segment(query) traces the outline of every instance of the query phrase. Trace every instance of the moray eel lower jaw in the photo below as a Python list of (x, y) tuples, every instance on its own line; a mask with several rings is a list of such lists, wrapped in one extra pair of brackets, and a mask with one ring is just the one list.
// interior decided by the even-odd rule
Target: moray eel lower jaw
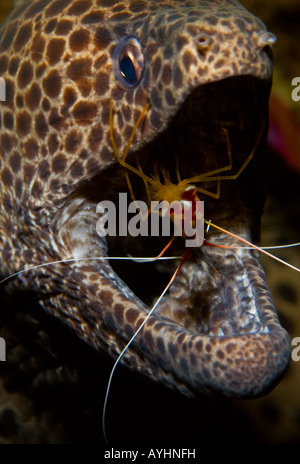
[[(196, 395), (203, 392), (215, 392), (230, 396), (246, 397), (259, 395), (273, 386), (287, 366), (289, 360), (290, 344), (288, 335), (279, 322), (259, 259), (258, 252), (250, 250), (213, 248), (204, 246), (193, 250), (191, 259), (185, 263), (170, 290), (122, 358), (122, 362), (140, 372), (188, 395)], [(228, 127), (234, 163), (232, 169), (236, 171), (254, 147), (262, 127), (267, 122), (268, 82), (246, 76), (239, 78), (231, 78), (197, 88), (186, 100), (165, 131), (154, 141), (134, 153), (128, 162), (138, 155), (148, 176), (157, 158), (175, 178), (174, 161), (177, 156), (183, 178), (213, 169), (215, 162), (219, 167), (228, 163), (228, 148), (222, 135), (222, 127)], [(73, 279), (82, 280), (80, 287), (84, 289), (82, 304), (88, 312), (89, 327), (81, 326), (80, 335), (90, 343), (103, 347), (116, 356), (141, 324), (174, 270), (176, 265), (157, 263), (153, 265), (117, 261), (70, 264)], [(81, 188), (67, 204), (56, 225), (57, 244), (61, 254), (69, 250), (74, 257), (117, 256), (155, 256), (166, 243), (166, 238), (154, 242), (142, 237), (100, 239), (95, 232), (95, 225), (99, 217), (95, 212), (97, 201), (114, 197), (126, 187), (123, 170), (116, 164)], [(265, 196), (264, 187), (263, 152), (267, 127), (251, 165), (236, 181), (221, 181), (221, 194), (219, 199), (204, 198), (205, 218), (250, 241), (258, 241), (260, 220)], [(240, 245), (236, 240), (211, 228), (206, 238), (210, 242), (234, 246)], [(131, 175), (133, 189), (138, 198), (145, 199), (145, 187), (137, 176)], [(119, 184), (108, 188), (109, 179), (117, 179)], [(184, 247), (180, 244), (174, 254), (185, 253)], [(216, 187), (215, 182), (203, 186), (213, 191)], [(209, 113), (205, 101), (210, 102)], [(258, 97), (261, 105), (255, 105)], [(223, 105), (216, 105), (222, 99)]]

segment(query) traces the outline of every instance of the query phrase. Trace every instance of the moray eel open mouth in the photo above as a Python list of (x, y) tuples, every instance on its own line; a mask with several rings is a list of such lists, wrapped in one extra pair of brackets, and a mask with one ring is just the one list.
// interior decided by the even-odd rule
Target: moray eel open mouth
[[(130, 366), (137, 363), (136, 356), (141, 356), (141, 371), (150, 377), (153, 373), (170, 385), (189, 395), (199, 392), (216, 391), (227, 395), (244, 396), (257, 395), (273, 385), (287, 365), (289, 357), (289, 337), (279, 322), (256, 251), (236, 248), (201, 247), (193, 249), (191, 258), (185, 263), (168, 293), (163, 299), (146, 325), (124, 357), (124, 362)], [(263, 147), (267, 130), (267, 111), (270, 82), (247, 76), (230, 78), (197, 88), (185, 101), (166, 129), (154, 140), (128, 157), (128, 162), (134, 164), (137, 156), (146, 175), (152, 176), (154, 161), (165, 168), (176, 182), (176, 158), (182, 179), (228, 165), (228, 149), (222, 128), (228, 129), (233, 160), (232, 175), (236, 172), (257, 144), (257, 149), (249, 167), (235, 180), (222, 180), (220, 199), (201, 196), (205, 203), (205, 218), (238, 235), (256, 243), (259, 239), (260, 220), (265, 196)], [(85, 227), (84, 247), (77, 256), (98, 256), (103, 253), (108, 256), (157, 256), (169, 239), (165, 237), (109, 237), (100, 239), (96, 233), (96, 204), (103, 199), (117, 202), (119, 192), (127, 192), (131, 202), (124, 174), (125, 170), (116, 162), (77, 191), (73, 196), (70, 218), (60, 225), (60, 235), (66, 233), (72, 243)], [(93, 268), (105, 273), (124, 296), (129, 305), (126, 317), (120, 305), (105, 320), (108, 332), (118, 322), (124, 326), (124, 344), (139, 326), (165, 286), (178, 263), (169, 261), (142, 264), (131, 261), (113, 261), (93, 264)], [(208, 242), (224, 245), (239, 246), (243, 244), (211, 227), (206, 236)], [(135, 197), (147, 201), (145, 185), (137, 175), (131, 173), (130, 178)], [(185, 251), (183, 239), (177, 238), (167, 254), (183, 255)], [(200, 186), (210, 191), (216, 191), (215, 181)], [(78, 266), (85, 270), (86, 263)]]

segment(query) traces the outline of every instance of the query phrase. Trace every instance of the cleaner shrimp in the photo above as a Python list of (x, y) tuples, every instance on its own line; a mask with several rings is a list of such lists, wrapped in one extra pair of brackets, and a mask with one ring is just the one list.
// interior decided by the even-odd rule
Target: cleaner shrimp
[[(152, 178), (144, 173), (138, 160), (137, 161), (137, 168), (128, 163), (126, 159), (136, 132), (146, 114), (149, 109), (150, 105), (146, 104), (136, 122), (123, 154), (121, 156), (117, 147), (114, 136), (113, 113), (113, 101), (110, 100), (109, 120), (110, 124), (110, 138), (115, 156), (118, 162), (125, 170), (125, 177), (132, 200), (135, 202), (136, 200), (128, 173), (128, 171), (134, 173), (142, 179), (145, 185), (149, 206), (152, 200), (157, 201), (164, 201), (170, 203), (178, 201), (184, 205), (184, 202), (191, 202), (192, 210), (196, 201), (200, 201), (197, 192), (215, 199), (219, 199), (220, 195), (220, 185), (222, 180), (234, 180), (238, 178), (246, 168), (252, 159), (260, 141), (264, 128), (264, 124), (261, 130), (259, 136), (250, 154), (236, 173), (231, 175), (219, 175), (232, 169), (232, 156), (229, 135), (227, 129), (222, 128), (226, 140), (228, 159), (227, 165), (208, 172), (185, 179), (181, 179), (178, 164), (176, 166), (177, 183), (172, 183), (169, 173), (155, 162), (153, 167), (154, 173)], [(213, 192), (193, 184), (216, 181), (217, 185), (216, 192)], [(159, 179), (162, 175), (163, 182)]]

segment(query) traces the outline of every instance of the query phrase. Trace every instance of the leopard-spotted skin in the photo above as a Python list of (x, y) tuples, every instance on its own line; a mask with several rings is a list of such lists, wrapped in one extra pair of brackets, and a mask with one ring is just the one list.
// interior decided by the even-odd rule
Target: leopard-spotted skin
[[(158, 2), (73, 1), (67, 0), (49, 2), (44, 0), (31, 3), (16, 11), (2, 26), (0, 48), (0, 71), (6, 82), (7, 98), (1, 109), (1, 193), (2, 211), (1, 226), (1, 271), (4, 276), (30, 265), (72, 257), (92, 257), (106, 252), (106, 245), (95, 236), (95, 204), (86, 194), (86, 183), (115, 163), (109, 136), (109, 104), (111, 97), (114, 103), (116, 140), (121, 153), (141, 111), (149, 100), (150, 110), (132, 146), (132, 152), (145, 147), (169, 126), (172, 118), (183, 106), (195, 89), (232, 77), (248, 75), (267, 84), (255, 118), (256, 132), (243, 146), (245, 153), (234, 153), (238, 166), (253, 146), (261, 122), (266, 120), (268, 89), (272, 71), (268, 47), (272, 39), (261, 22), (234, 1), (222, 1)], [(289, 341), (285, 331), (280, 327), (265, 283), (263, 271), (252, 253), (224, 252), (217, 249), (203, 250), (204, 260), (197, 258), (185, 267), (163, 308), (163, 315), (157, 312), (124, 358), (124, 362), (136, 370), (189, 394), (213, 390), (240, 396), (259, 393), (269, 386), (285, 367), (289, 357)], [(47, 268), (23, 275), (10, 284), (36, 291), (42, 306), (74, 329), (78, 336), (97, 348), (104, 348), (115, 356), (138, 327), (147, 313), (147, 307), (132, 293), (107, 264), (76, 264)], [(216, 222), (230, 226), (231, 230), (247, 237), (256, 236), (254, 224), (260, 216), (261, 206), (255, 203), (261, 192), (259, 187), (250, 200), (241, 193), (238, 181), (231, 187), (224, 187)], [(113, 65), (113, 51), (123, 38), (132, 35), (138, 37), (144, 53), (145, 67), (140, 84), (132, 89), (124, 89), (116, 80)], [(262, 313), (258, 333), (247, 333), (246, 321), (242, 327), (243, 334), (224, 335), (222, 315), (215, 306), (220, 287), (226, 289), (233, 310), (241, 304), (236, 288), (251, 305), (251, 298)], [(184, 321), (190, 309), (178, 316), (178, 300), (186, 286), (197, 287), (213, 313), (211, 334), (199, 334), (198, 320), (186, 327)], [(210, 170), (209, 160), (204, 157), (201, 161), (203, 172)], [(119, 183), (121, 173), (107, 170)], [(106, 198), (107, 192), (101, 187), (98, 201)], [(211, 239), (221, 238), (219, 234), (211, 232)], [(106, 177), (100, 174), (99, 181), (104, 182)], [(228, 245), (232, 241), (225, 236), (224, 240)], [(242, 284), (238, 274), (244, 274)]]

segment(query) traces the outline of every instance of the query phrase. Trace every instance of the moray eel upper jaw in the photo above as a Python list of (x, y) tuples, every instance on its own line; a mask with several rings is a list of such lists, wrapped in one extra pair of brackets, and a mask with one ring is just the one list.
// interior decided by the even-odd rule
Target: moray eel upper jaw
[[(14, 12), (2, 27), (0, 37), (0, 68), (7, 85), (7, 100), (1, 106), (1, 215), (0, 219), (1, 271), (3, 275), (46, 261), (117, 254), (150, 254), (163, 248), (162, 241), (100, 239), (96, 232), (96, 204), (103, 199), (115, 200), (119, 191), (126, 189), (124, 173), (116, 161), (109, 136), (109, 103), (113, 100), (116, 145), (122, 155), (138, 117), (148, 101), (150, 108), (133, 141), (128, 161), (133, 163), (137, 155), (144, 171), (151, 177), (156, 161), (176, 179), (176, 158), (182, 179), (210, 171), (228, 164), (228, 149), (222, 128), (228, 131), (233, 161), (232, 171), (236, 172), (253, 149), (264, 126), (264, 131), (250, 167), (235, 181), (222, 181), (220, 200), (205, 198), (205, 215), (215, 223), (257, 242), (264, 197), (263, 150), (267, 128), (268, 104), (272, 73), (270, 46), (274, 40), (262, 23), (234, 0), (140, 1), (89, 0), (84, 2), (36, 0)], [(271, 386), (285, 369), (289, 358), (289, 338), (280, 325), (256, 253), (200, 247), (183, 267), (171, 290), (122, 359), (130, 368), (190, 395), (213, 391), (228, 395), (244, 396), (260, 394)], [(141, 324), (173, 269), (159, 265), (144, 272), (140, 265), (128, 264), (122, 269), (120, 263), (79, 261), (58, 266), (48, 266), (21, 275), (10, 284), (36, 291), (42, 307), (71, 327), (79, 336), (98, 349), (103, 349), (116, 356)], [(233, 240), (211, 229), (207, 239), (231, 245)], [(145, 186), (131, 175), (135, 195), (142, 199), (145, 195)], [(200, 186), (214, 192), (215, 183)]]

